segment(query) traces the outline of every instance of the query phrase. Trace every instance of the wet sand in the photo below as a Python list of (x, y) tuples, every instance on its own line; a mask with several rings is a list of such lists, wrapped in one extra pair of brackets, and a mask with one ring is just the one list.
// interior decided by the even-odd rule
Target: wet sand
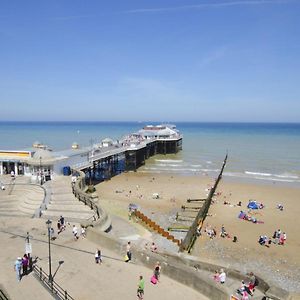
[[(264, 184), (242, 183), (227, 181), (225, 177), (220, 183), (217, 191), (221, 193), (211, 207), (204, 225), (215, 227), (217, 231), (217, 237), (211, 240), (204, 233), (198, 240), (193, 249), (193, 254), (206, 260), (224, 265), (230, 265), (244, 272), (253, 271), (277, 283), (283, 288), (293, 291), (300, 291), (300, 242), (299, 238), (300, 212), (300, 188), (291, 188), (276, 184), (262, 185)], [(183, 176), (171, 174), (151, 174), (135, 172), (129, 172), (117, 176), (110, 180), (97, 185), (97, 191), (102, 205), (112, 214), (128, 219), (128, 203), (139, 204), (141, 211), (147, 212), (152, 218), (162, 215), (163, 227), (167, 226), (168, 218), (181, 210), (181, 206), (186, 204), (187, 198), (207, 198), (207, 188), (213, 184), (214, 178), (193, 176)], [(257, 211), (253, 211), (253, 215), (259, 220), (265, 223), (257, 224), (236, 218), (241, 209), (247, 212), (247, 206), (249, 199), (254, 199), (265, 204), (265, 208)], [(258, 236), (263, 235), (272, 236), (275, 230), (280, 229), (287, 234), (287, 243), (283, 246), (272, 244), (270, 248), (258, 244)], [(220, 238), (219, 233), (223, 223), (231, 238)], [(284, 210), (280, 211), (275, 207), (279, 203), (284, 204)], [(232, 236), (237, 236), (238, 243), (232, 243)], [(155, 192), (159, 195), (159, 199), (152, 199)], [(235, 205), (240, 201), (242, 202), (242, 207)], [(232, 204), (224, 205), (224, 200)]]

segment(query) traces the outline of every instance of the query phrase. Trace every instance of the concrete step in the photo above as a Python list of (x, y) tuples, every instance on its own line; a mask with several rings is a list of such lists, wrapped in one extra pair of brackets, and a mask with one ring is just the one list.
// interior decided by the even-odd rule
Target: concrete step
[(19, 203), (3, 203), (5, 204), (0, 204), (0, 211), (7, 208), (15, 208), (17, 207)]
[(29, 211), (27, 212), (31, 211), (34, 212), (36, 209), (40, 207), (40, 204), (27, 204), (23, 203), (19, 205), (18, 208), (23, 211)]
[(13, 217), (29, 217), (29, 215), (19, 211), (20, 210), (12, 210), (8, 212), (2, 211), (0, 211), (0, 216)]
[(26, 199), (21, 203), (25, 205), (31, 206), (35, 205), (36, 206), (40, 206), (42, 204), (43, 200), (44, 199), (35, 199), (37, 200), (30, 199)]
[(63, 210), (65, 211), (69, 211), (88, 212), (92, 210), (88, 207), (83, 205), (77, 204), (79, 205), (70, 205), (64, 206), (66, 205), (49, 204), (47, 208), (47, 210), (59, 211)]
[(55, 201), (51, 200), (50, 203), (52, 205), (64, 205), (68, 206), (73, 205), (84, 205), (84, 203), (79, 201), (80, 200), (68, 201)]
[(53, 193), (57, 193), (61, 194), (68, 193), (72, 193), (72, 189), (71, 187), (67, 187), (65, 186), (59, 187), (51, 186), (51, 189)]
[(59, 212), (53, 212), (46, 210), (48, 211), (43, 211), (41, 217), (45, 219), (57, 220), (62, 214), (67, 222), (78, 222), (85, 221), (93, 217), (93, 213), (85, 215), (81, 213), (73, 212), (67, 212), (63, 211)]
[(74, 195), (71, 194), (67, 195), (66, 195), (62, 197), (59, 196), (58, 198), (56, 195), (51, 195), (51, 200), (54, 201), (64, 202), (67, 201), (78, 201), (78, 200)]

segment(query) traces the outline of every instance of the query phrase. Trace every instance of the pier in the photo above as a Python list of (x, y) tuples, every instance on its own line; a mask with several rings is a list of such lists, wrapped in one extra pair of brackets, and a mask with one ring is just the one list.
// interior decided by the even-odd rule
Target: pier
[(97, 181), (108, 180), (112, 177), (125, 171), (135, 171), (144, 164), (147, 159), (157, 154), (167, 154), (176, 153), (182, 149), (182, 136), (177, 129), (175, 125), (149, 125), (144, 127), (136, 133), (132, 133), (124, 137), (120, 140), (114, 141), (109, 138), (104, 139), (100, 142), (89, 147), (81, 147), (75, 142), (70, 149), (59, 151), (52, 151), (47, 146), (37, 142), (34, 143), (32, 148), (20, 150), (0, 150), (0, 175), (7, 174), (12, 174), (12, 176), (23, 175), (31, 177), (31, 182), (41, 184), (48, 180), (52, 179), (53, 175), (70, 175), (72, 170), (84, 171), (87, 181)]
[(145, 133), (147, 126), (138, 133), (129, 136), (115, 144), (109, 143), (104, 146), (92, 149), (89, 153), (87, 160), (76, 164), (70, 165), (71, 169), (76, 169), (82, 171), (86, 174), (87, 180), (93, 181), (96, 180), (108, 180), (112, 177), (124, 171), (135, 171), (145, 163), (147, 159), (155, 155), (160, 154), (166, 155), (167, 154), (176, 153), (182, 149), (182, 136), (178, 133), (166, 135), (166, 134), (161, 135), (160, 131), (168, 128), (161, 125), (158, 127), (151, 127), (153, 137)]

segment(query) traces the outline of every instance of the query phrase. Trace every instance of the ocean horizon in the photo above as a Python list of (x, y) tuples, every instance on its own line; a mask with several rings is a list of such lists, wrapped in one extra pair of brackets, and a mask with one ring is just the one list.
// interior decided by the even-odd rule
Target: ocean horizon
[[(226, 153), (228, 153), (229, 158), (223, 177), (266, 182), (299, 185), (300, 181), (300, 123), (214, 122), (179, 122), (173, 121), (168, 123), (175, 124), (177, 128), (183, 135), (183, 150), (175, 154), (154, 156), (147, 160), (146, 165), (140, 168), (138, 172), (155, 173), (178, 173), (186, 175), (213, 175), (218, 173)], [(90, 146), (95, 143), (99, 143), (102, 139), (109, 137), (116, 140), (124, 136), (137, 131), (145, 125), (150, 124), (160, 124), (157, 122), (99, 121), (0, 121), (0, 150), (21, 150), (31, 148), (33, 143), (37, 141), (47, 145), (54, 150), (62, 150), (70, 148), (72, 143), (77, 142), (81, 147)]]

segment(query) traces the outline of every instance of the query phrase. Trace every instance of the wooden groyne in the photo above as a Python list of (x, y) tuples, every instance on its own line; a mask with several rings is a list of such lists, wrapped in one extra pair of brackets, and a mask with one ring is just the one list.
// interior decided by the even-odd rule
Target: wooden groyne
[(162, 228), (162, 227), (138, 210), (137, 209), (134, 213), (135, 217), (141, 220), (146, 225), (151, 229), (155, 231), (162, 236), (171, 241), (179, 246), (180, 245), (180, 241), (177, 239), (167, 231)]
[(228, 155), (226, 154), (221, 170), (216, 180), (214, 185), (211, 189), (206, 200), (205, 201), (203, 205), (199, 211), (194, 221), (179, 248), (180, 252), (187, 251), (190, 253), (195, 242), (197, 238), (199, 229), (201, 229), (203, 223), (206, 217), (214, 195), (216, 191), (218, 184), (220, 181), (222, 177), (223, 171), (225, 167), (227, 160)]

